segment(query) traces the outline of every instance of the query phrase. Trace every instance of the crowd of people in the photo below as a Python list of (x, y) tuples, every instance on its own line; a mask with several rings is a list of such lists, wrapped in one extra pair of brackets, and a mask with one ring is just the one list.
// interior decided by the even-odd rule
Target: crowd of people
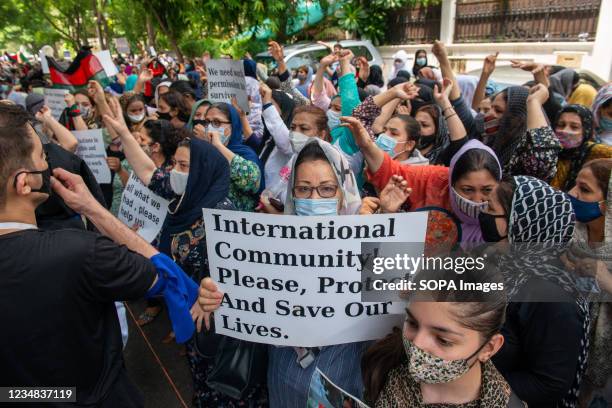
[[(434, 210), (452, 220), (456, 234), (430, 216), (427, 234), (468, 249), (486, 243), (565, 243), (566, 251), (554, 260), (532, 249), (519, 258), (498, 255), (502, 271), (535, 271), (528, 279), (510, 278), (517, 293), (535, 287), (564, 301), (513, 301), (504, 294), (473, 302), (408, 301), (404, 327), (379, 336), (379, 341), (349, 343), (311, 349), (269, 346), (267, 372), (237, 400), (207, 383), (215, 359), (197, 349), (188, 324), (174, 322), (169, 337), (184, 342), (193, 379), (194, 407), (306, 407), (310, 380), (316, 367), (343, 389), (374, 407), (603, 407), (612, 368), (612, 310), (610, 303), (590, 300), (578, 287), (588, 277), (594, 292), (612, 295), (612, 82), (596, 88), (582, 80), (574, 69), (515, 60), (511, 67), (534, 74), (526, 84), (504, 87), (491, 81), (498, 54), (485, 57), (480, 78), (454, 73), (443, 42), (436, 41), (430, 50), (418, 50), (413, 59), (404, 51), (396, 52), (390, 73), (337, 44), (315, 65), (288, 70), (281, 45), (273, 41), (268, 46), (276, 68), (270, 69), (247, 56), (243, 61), (249, 108), (248, 115), (235, 101), (220, 103), (207, 100), (207, 55), (181, 64), (169, 58), (116, 58), (118, 73), (109, 87), (92, 80), (85, 89), (65, 95), (66, 109), (56, 120), (36, 88), (52, 86), (38, 66), (3, 60), (0, 75), (0, 296), (5, 332), (0, 341), (0, 386), (76, 385), (79, 406), (120, 407), (142, 406), (142, 398), (123, 367), (121, 348), (125, 343), (125, 316), (120, 302), (148, 297), (147, 309), (138, 317), (138, 325), (152, 324), (165, 306), (175, 316), (195, 322), (196, 333), (209, 332), (211, 317), (224, 298), (210, 275), (202, 208), (303, 216), (364, 215)], [(171, 202), (161, 232), (150, 245), (115, 218), (131, 172), (153, 192)], [(86, 164), (75, 153), (79, 143), (72, 130), (103, 129), (111, 183), (99, 185)], [(310, 365), (301, 363), (304, 352), (312, 356)], [(192, 286), (200, 285), (196, 302)]]

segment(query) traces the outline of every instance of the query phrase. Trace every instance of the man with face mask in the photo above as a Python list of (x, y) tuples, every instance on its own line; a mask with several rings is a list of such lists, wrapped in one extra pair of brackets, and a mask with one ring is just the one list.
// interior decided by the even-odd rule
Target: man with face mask
[[(29, 122), (30, 116), (18, 106), (0, 104), (0, 267), (3, 272), (0, 282), (0, 306), (4, 311), (0, 323), (11, 330), (0, 338), (0, 383), (24, 386), (73, 386), (73, 402), (80, 406), (115, 407), (143, 407), (143, 398), (127, 376), (121, 352), (121, 338), (114, 301), (140, 298), (145, 295), (163, 294), (170, 308), (190, 321), (189, 307), (197, 295), (197, 289), (177, 266), (109, 213), (91, 195), (80, 177), (61, 169), (54, 169), (52, 178), (42, 144)], [(35, 208), (49, 198), (52, 189), (76, 212), (86, 217), (109, 237), (72, 229), (52, 231), (39, 230), (36, 224)], [(185, 341), (194, 331), (184, 320), (173, 327), (177, 333), (177, 341)]]

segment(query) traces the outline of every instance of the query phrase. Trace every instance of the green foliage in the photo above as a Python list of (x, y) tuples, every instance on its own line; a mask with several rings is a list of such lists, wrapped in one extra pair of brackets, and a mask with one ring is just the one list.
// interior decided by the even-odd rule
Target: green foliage
[(335, 16), (339, 27), (357, 36), (369, 39), (376, 44), (381, 44), (385, 38), (387, 28), (388, 14), (394, 10), (403, 7), (420, 5), (437, 4), (442, 0), (347, 0), (341, 8), (336, 11)]

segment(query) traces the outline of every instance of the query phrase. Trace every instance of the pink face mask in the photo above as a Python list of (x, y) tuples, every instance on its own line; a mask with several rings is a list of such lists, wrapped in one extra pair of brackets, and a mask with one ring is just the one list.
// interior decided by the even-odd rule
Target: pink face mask
[(581, 145), (582, 141), (582, 134), (577, 132), (555, 131), (555, 133), (563, 149), (570, 149), (575, 148)]

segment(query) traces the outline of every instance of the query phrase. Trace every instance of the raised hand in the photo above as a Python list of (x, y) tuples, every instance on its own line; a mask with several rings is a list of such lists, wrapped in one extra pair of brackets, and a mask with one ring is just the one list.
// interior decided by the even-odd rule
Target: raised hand
[(377, 212), (380, 206), (380, 198), (367, 196), (362, 199), (362, 203), (359, 211), (359, 215), (368, 215), (373, 214)]
[(142, 70), (138, 77), (138, 80), (142, 82), (147, 82), (153, 79), (153, 74), (151, 70), (147, 68), (146, 68)]
[(418, 96), (419, 88), (412, 83), (408, 82), (404, 82), (397, 85), (392, 88), (397, 98), (404, 100), (409, 100), (413, 99)]
[(320, 65), (323, 67), (327, 67), (331, 65), (339, 60), (339, 57), (335, 52), (324, 57), (320, 60)]
[(267, 44), (269, 45), (268, 50), (268, 51), (275, 60), (278, 63), (282, 61), (284, 61), (284, 55), (282, 47), (275, 41), (271, 41)]
[(537, 84), (530, 89), (529, 94), (527, 101), (532, 101), (536, 100), (542, 105), (548, 100), (549, 96), (549, 92), (547, 87), (542, 84)]
[(432, 47), (432, 53), (437, 57), (438, 61), (443, 60), (448, 58), (447, 51), (444, 43), (438, 40), (435, 40)]
[(272, 98), (272, 89), (266, 84), (262, 82), (260, 82), (259, 86), (260, 86), (259, 90), (262, 100), (262, 104), (272, 103), (273, 99)]
[(104, 91), (101, 85), (97, 81), (91, 80), (88, 83), (87, 89), (89, 96), (97, 102), (105, 99)]
[(342, 116), (340, 119), (342, 123), (340, 126), (346, 127), (350, 130), (357, 145), (361, 147), (365, 146), (372, 141), (371, 140), (370, 136), (366, 129), (363, 125), (357, 118), (350, 116)]
[(521, 69), (525, 71), (531, 72), (532, 74), (536, 74), (541, 72), (545, 70), (545, 65), (531, 61), (530, 61), (511, 60), (511, 64), (512, 68), (516, 68)]
[(46, 105), (42, 105), (44, 106), (35, 114), (35, 118), (41, 122), (45, 123), (46, 122), (54, 119), (51, 113), (51, 110)]
[(71, 107), (76, 103), (74, 95), (70, 93), (66, 93), (64, 96), (64, 101), (66, 104), (66, 106), (70, 108)]
[(438, 105), (442, 107), (446, 107), (450, 105), (449, 96), (452, 89), (453, 83), (450, 79), (444, 78), (443, 81), (442, 90), (439, 89), (438, 84), (434, 85), (433, 95), (435, 100)]
[(490, 76), (493, 72), (495, 70), (496, 64), (496, 60), (499, 54), (499, 51), (494, 54), (488, 55), (484, 60), (483, 66), (483, 70), (482, 70), (485, 75)]
[(407, 181), (401, 176), (397, 175), (393, 175), (385, 187), (380, 194), (380, 201), (381, 211), (385, 213), (394, 213), (398, 211), (411, 194), (412, 189), (408, 187)]
[(103, 116), (103, 120), (106, 126), (113, 129), (118, 135), (122, 135), (126, 133), (130, 133), (129, 129), (126, 125), (121, 106), (119, 102), (116, 98), (110, 98), (109, 103), (112, 114), (112, 116), (107, 114)]

